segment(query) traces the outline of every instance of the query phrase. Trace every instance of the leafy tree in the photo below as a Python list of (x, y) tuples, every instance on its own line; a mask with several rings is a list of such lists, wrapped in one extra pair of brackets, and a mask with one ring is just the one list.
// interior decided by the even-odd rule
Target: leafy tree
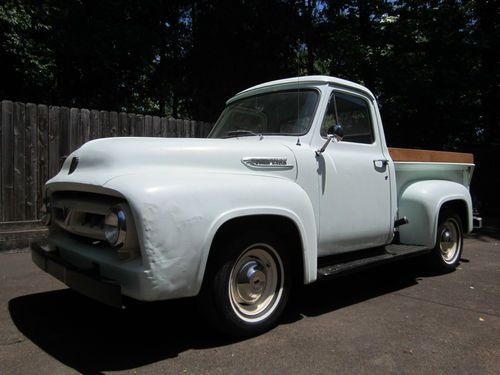
[(43, 92), (53, 84), (56, 66), (53, 50), (48, 45), (47, 40), (52, 30), (51, 21), (51, 16), (57, 12), (57, 7), (46, 4), (36, 5), (36, 2), (30, 1), (21, 2), (6, 0), (0, 6), (0, 71), (1, 77), (0, 96), (15, 100), (24, 98), (23, 93), (28, 89), (32, 90), (32, 101), (43, 100)]

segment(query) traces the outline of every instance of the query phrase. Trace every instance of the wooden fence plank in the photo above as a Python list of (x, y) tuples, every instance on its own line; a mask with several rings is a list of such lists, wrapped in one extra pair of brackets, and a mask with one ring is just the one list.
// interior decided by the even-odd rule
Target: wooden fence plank
[(161, 138), (162, 137), (168, 137), (168, 119), (164, 117), (160, 118)]
[(109, 130), (107, 133), (109, 137), (114, 137), (118, 136), (118, 113), (113, 111), (114, 112), (109, 112), (109, 122), (108, 126)]
[(38, 105), (37, 117), (38, 119), (38, 149), (39, 161), (38, 168), (39, 184), (39, 188), (37, 192), (37, 198), (38, 202), (42, 203), (43, 198), (42, 194), (44, 185), (48, 179), (48, 162), (49, 158), (48, 149), (48, 116), (48, 107), (44, 105)]
[(146, 115), (145, 117), (144, 115), (144, 136), (151, 137), (153, 136), (153, 129), (152, 118), (150, 115)]
[(131, 135), (136, 137), (143, 136), (144, 136), (144, 117), (141, 115), (133, 115), (132, 118), (131, 131)]
[(2, 129), (2, 138), (0, 159), (2, 159), (2, 168), (1, 172), (2, 176), (2, 194), (1, 205), (3, 209), (2, 216), (2, 221), (6, 221), (13, 220), (14, 214), (14, 179), (13, 146), (14, 142), (13, 121), (13, 103), (10, 101), (2, 101), (2, 121), (1, 125)]
[(59, 169), (60, 158), (59, 145), (60, 121), (60, 107), (56, 106), (49, 106), (49, 122), (48, 126), (49, 130), (49, 141), (48, 146), (49, 152), (48, 167), (48, 177), (51, 178), (56, 175)]
[(104, 138), (105, 137), (110, 137), (109, 115), (109, 112), (105, 111), (100, 111), (99, 114), (100, 129), (101, 129), (100, 133), (100, 137)]
[(82, 143), (82, 136), (80, 120), (81, 116), (80, 109), (76, 108), (71, 108), (70, 111), (69, 133), (69, 137), (70, 153), (74, 151), (79, 148)]
[(161, 129), (161, 121), (160, 117), (156, 116), (153, 116), (152, 120), (153, 126), (153, 131), (152, 136), (155, 137), (160, 137), (162, 136)]
[(13, 217), (15, 221), (23, 221), (26, 219), (25, 212), (25, 204), (26, 200), (25, 191), (25, 131), (26, 127), (25, 104), (17, 102), (14, 105), (13, 119), (14, 145), (14, 206), (14, 210)]
[(183, 138), (184, 136), (184, 121), (180, 119), (175, 119), (176, 127), (176, 134), (175, 136), (179, 138)]
[(3, 102), (4, 101), (0, 102), (0, 222), (4, 221), (3, 214), (3, 192), (2, 173), (2, 169), (3, 171), (2, 165), (3, 161), (2, 154), (2, 135), (3, 119), (2, 114), (3, 106)]
[(81, 109), (81, 118), (80, 122), (82, 135), (82, 144), (89, 141), (91, 139), (90, 124), (90, 111), (87, 109)]
[(60, 107), (60, 115), (59, 140), (59, 169), (61, 168), (64, 161), (70, 153), (69, 127), (70, 121), (70, 112), (69, 108), (65, 107)]
[(96, 110), (91, 110), (90, 113), (90, 138), (91, 140), (95, 139), (100, 138), (100, 125), (99, 112)]
[(175, 119), (171, 118), (168, 119), (167, 133), (167, 137), (177, 137), (177, 122)]
[(190, 132), (190, 121), (188, 120), (182, 120), (183, 122), (183, 134), (180, 136), (187, 138), (193, 137), (192, 136)]
[(189, 122), (189, 133), (190, 133), (189, 137), (194, 138), (199, 138), (199, 135), (197, 129), (197, 125), (196, 121), (192, 120), (190, 121)]
[(127, 113), (123, 112), (120, 112), (118, 116), (118, 135), (121, 137), (128, 136), (130, 135), (130, 131), (129, 120)]
[(26, 158), (25, 171), (26, 175), (25, 180), (26, 208), (25, 210), (26, 220), (36, 220), (38, 217), (38, 202), (37, 191), (39, 190), (38, 171), (38, 145), (37, 106), (32, 103), (28, 103), (26, 107), (26, 122), (25, 145), (25, 154)]

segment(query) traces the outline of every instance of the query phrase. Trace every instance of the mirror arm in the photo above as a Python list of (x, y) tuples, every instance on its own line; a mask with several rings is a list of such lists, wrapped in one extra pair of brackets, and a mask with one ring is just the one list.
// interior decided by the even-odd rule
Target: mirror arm
[(315, 151), (316, 155), (317, 156), (321, 155), (324, 152), (331, 141), (334, 140), (337, 142), (341, 141), (344, 135), (344, 133), (343, 128), (341, 124), (337, 123), (334, 127), (333, 130), (333, 134), (329, 134), (327, 135), (327, 139), (326, 141), (321, 148), (321, 149)]
[(316, 156), (320, 156), (326, 149), (327, 147), (334, 137), (334, 135), (328, 135), (326, 141), (321, 148), (315, 151), (316, 155)]

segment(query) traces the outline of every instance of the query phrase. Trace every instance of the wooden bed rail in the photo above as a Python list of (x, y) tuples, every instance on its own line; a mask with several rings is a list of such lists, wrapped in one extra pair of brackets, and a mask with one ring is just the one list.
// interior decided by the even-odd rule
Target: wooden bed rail
[(474, 158), (473, 154), (469, 153), (424, 150), (400, 148), (393, 148), (389, 147), (389, 152), (394, 162), (434, 162), (449, 163), (474, 164)]

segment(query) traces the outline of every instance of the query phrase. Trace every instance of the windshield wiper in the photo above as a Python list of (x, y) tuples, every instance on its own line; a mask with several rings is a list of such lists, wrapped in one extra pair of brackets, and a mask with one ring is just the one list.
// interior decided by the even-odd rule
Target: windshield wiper
[(261, 135), (249, 130), (239, 129), (237, 130), (233, 130), (226, 133), (226, 138), (232, 137), (245, 136), (258, 136), (261, 140), (263, 137), (262, 133)]

